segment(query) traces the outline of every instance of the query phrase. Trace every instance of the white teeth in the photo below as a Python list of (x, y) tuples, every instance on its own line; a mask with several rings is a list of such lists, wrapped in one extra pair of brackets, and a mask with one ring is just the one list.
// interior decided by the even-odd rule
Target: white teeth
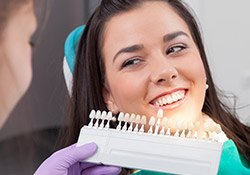
[(160, 106), (162, 106), (164, 104), (162, 99), (159, 100)]
[(156, 105), (159, 106), (161, 105), (156, 101)]
[(168, 105), (169, 104), (173, 102), (172, 98), (169, 96), (167, 96), (166, 98), (167, 100)]
[(170, 104), (184, 98), (185, 94), (185, 91), (181, 90), (183, 91), (178, 91), (173, 93), (160, 98), (155, 101), (155, 105), (160, 106), (167, 105), (165, 104)]
[(166, 98), (164, 98), (162, 99), (163, 103), (163, 104), (167, 104), (167, 102)]
[(182, 95), (178, 93), (179, 94), (176, 94), (179, 100), (180, 99), (182, 98), (184, 94)]
[(159, 119), (163, 118), (163, 110), (161, 109), (159, 109), (157, 113), (157, 118), (161, 118)]
[(178, 97), (174, 94), (171, 95), (171, 96), (173, 100), (173, 101), (177, 101), (178, 99)]

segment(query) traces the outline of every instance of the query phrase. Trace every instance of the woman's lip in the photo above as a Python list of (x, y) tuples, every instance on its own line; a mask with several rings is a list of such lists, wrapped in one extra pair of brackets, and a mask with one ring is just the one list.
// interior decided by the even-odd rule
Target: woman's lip
[(150, 103), (150, 104), (154, 106), (154, 108), (158, 109), (157, 110), (161, 109), (166, 110), (168, 110), (180, 107), (187, 99), (189, 95), (189, 93), (188, 89), (185, 89), (185, 93), (184, 98), (179, 101), (175, 102), (171, 104), (167, 104), (162, 106), (158, 106), (154, 104)]
[(174, 89), (170, 91), (165, 92), (157, 96), (152, 100), (151, 99), (150, 104), (153, 104), (154, 101), (159, 98), (173, 93), (179, 91), (184, 90), (185, 92), (185, 94), (188, 89), (186, 88), (177, 88), (175, 89)]

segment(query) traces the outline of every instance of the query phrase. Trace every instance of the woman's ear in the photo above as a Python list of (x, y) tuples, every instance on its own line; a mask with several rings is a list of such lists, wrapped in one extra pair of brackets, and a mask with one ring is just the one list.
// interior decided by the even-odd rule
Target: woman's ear
[(105, 102), (107, 107), (109, 110), (110, 111), (114, 114), (117, 114), (119, 111), (117, 106), (115, 102), (111, 92), (110, 91), (109, 87), (105, 84), (103, 87), (102, 91), (103, 99), (104, 97), (104, 102)]

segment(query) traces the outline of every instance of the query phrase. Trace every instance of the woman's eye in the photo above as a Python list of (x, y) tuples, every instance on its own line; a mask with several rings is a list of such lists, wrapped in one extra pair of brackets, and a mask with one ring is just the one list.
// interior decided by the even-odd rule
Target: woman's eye
[(126, 60), (122, 65), (122, 68), (135, 65), (139, 63), (140, 61), (141, 63), (141, 60), (137, 58), (133, 58), (133, 59)]
[(186, 46), (182, 45), (178, 45), (174, 46), (168, 49), (166, 52), (167, 56), (169, 54), (172, 54), (180, 52), (185, 49), (186, 49)]

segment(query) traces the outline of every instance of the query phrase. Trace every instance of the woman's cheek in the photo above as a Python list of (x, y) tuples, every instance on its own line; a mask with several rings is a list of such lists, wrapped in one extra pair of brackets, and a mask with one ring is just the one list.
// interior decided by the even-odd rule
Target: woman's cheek
[(206, 77), (204, 66), (202, 61), (199, 55), (193, 55), (190, 59), (186, 59), (188, 60), (183, 64), (182, 65), (182, 69), (185, 75), (190, 79), (194, 81), (205, 81), (205, 77)]

